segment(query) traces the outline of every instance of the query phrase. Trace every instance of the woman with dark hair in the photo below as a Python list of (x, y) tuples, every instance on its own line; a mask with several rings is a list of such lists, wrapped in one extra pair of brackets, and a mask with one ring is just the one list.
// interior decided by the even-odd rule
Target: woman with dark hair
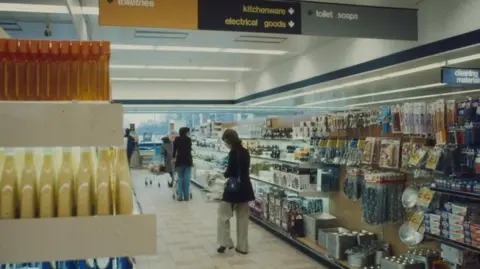
[(135, 140), (130, 134), (130, 129), (126, 127), (124, 137), (125, 138), (127, 139), (126, 152), (127, 150), (127, 159), (130, 167), (131, 156), (132, 157), (134, 151), (135, 145)]
[(255, 199), (252, 185), (249, 174), (250, 160), (249, 152), (242, 146), (242, 143), (236, 131), (227, 128), (223, 134), (222, 139), (228, 148), (230, 148), (227, 167), (224, 177), (229, 181), (228, 179), (235, 179), (238, 183), (238, 187), (233, 190), (226, 187), (223, 194), (223, 198), (218, 209), (217, 232), (217, 241), (220, 246), (216, 251), (223, 254), (227, 248), (231, 250), (234, 246), (230, 233), (230, 220), (233, 216), (234, 210), (236, 214), (237, 230), (237, 245), (235, 250), (242, 254), (248, 254), (248, 231), (249, 215), (248, 217), (249, 207), (248, 202)]
[(190, 129), (187, 127), (182, 127), (179, 131), (179, 136), (175, 138), (173, 145), (173, 157), (175, 161), (175, 167), (177, 174), (177, 201), (188, 201), (190, 197), (190, 185), (191, 173), (193, 165), (192, 152), (192, 142), (189, 136)]
[(173, 146), (168, 136), (166, 136), (162, 138), (162, 155), (164, 160), (165, 172), (169, 173), (171, 177), (171, 181), (169, 182), (168, 183), (168, 187), (172, 188), (174, 180), (173, 165)]

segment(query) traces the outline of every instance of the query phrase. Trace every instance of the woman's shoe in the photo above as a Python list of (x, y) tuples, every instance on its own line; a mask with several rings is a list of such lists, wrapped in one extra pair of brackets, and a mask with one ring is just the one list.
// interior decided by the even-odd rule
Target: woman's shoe
[[(225, 253), (225, 251), (227, 248), (223, 246), (220, 246), (217, 250), (218, 253), (223, 253), (221, 254)], [(233, 249), (233, 247), (228, 247), (228, 249)]]
[(248, 252), (244, 252), (237, 249), (239, 248), (235, 248), (235, 251), (241, 254), (246, 255), (248, 254)]

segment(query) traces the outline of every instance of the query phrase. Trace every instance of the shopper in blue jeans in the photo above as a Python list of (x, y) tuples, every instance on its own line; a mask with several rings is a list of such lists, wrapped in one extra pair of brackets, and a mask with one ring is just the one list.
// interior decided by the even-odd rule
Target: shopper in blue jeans
[(177, 197), (178, 201), (188, 201), (190, 197), (190, 187), (191, 173), (193, 165), (192, 153), (192, 142), (189, 136), (190, 129), (187, 127), (182, 127), (179, 131), (179, 136), (174, 140), (173, 147), (173, 157), (175, 161), (175, 167), (177, 174)]

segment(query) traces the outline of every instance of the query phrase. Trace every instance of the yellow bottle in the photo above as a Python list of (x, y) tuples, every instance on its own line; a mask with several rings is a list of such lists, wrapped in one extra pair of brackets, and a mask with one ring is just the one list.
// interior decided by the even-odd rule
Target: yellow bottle
[(89, 148), (82, 148), (81, 152), (80, 161), (76, 178), (75, 195), (75, 200), (76, 210), (77, 216), (92, 216), (92, 187), (93, 177), (91, 161), (91, 152)]
[(70, 217), (74, 215), (74, 174), (72, 166), (72, 154), (71, 149), (64, 149), (62, 155), (62, 162), (59, 169), (57, 179), (56, 190), (57, 212), (57, 217)]
[(16, 208), (16, 184), (18, 180), (17, 170), (15, 163), (14, 150), (7, 150), (0, 180), (0, 219), (11, 219), (15, 218)]
[(133, 196), (131, 176), (130, 174), (125, 147), (117, 148), (116, 158), (117, 156), (115, 171), (116, 180), (115, 185), (116, 195), (116, 215), (131, 215), (133, 212)]
[(97, 163), (98, 163), (97, 167), (96, 190), (96, 215), (112, 215), (111, 185), (110, 187), (110, 169), (108, 152), (108, 148), (100, 148), (99, 150)]
[(37, 171), (34, 162), (34, 154), (33, 149), (26, 149), (25, 154), (24, 160), (24, 164), (18, 188), (19, 202), (19, 212), (20, 218), (36, 218), (36, 211), (37, 191), (36, 187), (37, 179)]
[(44, 151), (43, 162), (39, 180), (39, 188), (38, 192), (39, 202), (39, 218), (48, 218), (55, 217), (55, 190), (56, 174), (54, 169), (53, 156), (51, 151)]

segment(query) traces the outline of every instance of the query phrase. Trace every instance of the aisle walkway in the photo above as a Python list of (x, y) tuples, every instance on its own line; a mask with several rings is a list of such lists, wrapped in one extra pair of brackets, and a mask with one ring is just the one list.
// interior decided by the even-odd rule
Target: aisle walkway
[[(324, 268), (316, 262), (282, 241), (261, 227), (251, 223), (249, 236), (250, 251), (248, 255), (242, 255), (231, 251), (222, 255), (216, 253), (216, 204), (204, 202), (199, 191), (193, 187), (193, 200), (189, 202), (181, 202), (173, 201), (171, 189), (167, 188), (165, 178), (160, 189), (155, 185), (151, 187), (144, 187), (144, 179), (147, 173), (143, 171), (132, 171), (133, 180), (138, 199), (145, 213), (155, 213), (157, 217), (157, 256), (137, 257), (137, 269), (144, 269), (274, 269), (318, 269)], [(235, 241), (234, 227), (232, 233)]]

